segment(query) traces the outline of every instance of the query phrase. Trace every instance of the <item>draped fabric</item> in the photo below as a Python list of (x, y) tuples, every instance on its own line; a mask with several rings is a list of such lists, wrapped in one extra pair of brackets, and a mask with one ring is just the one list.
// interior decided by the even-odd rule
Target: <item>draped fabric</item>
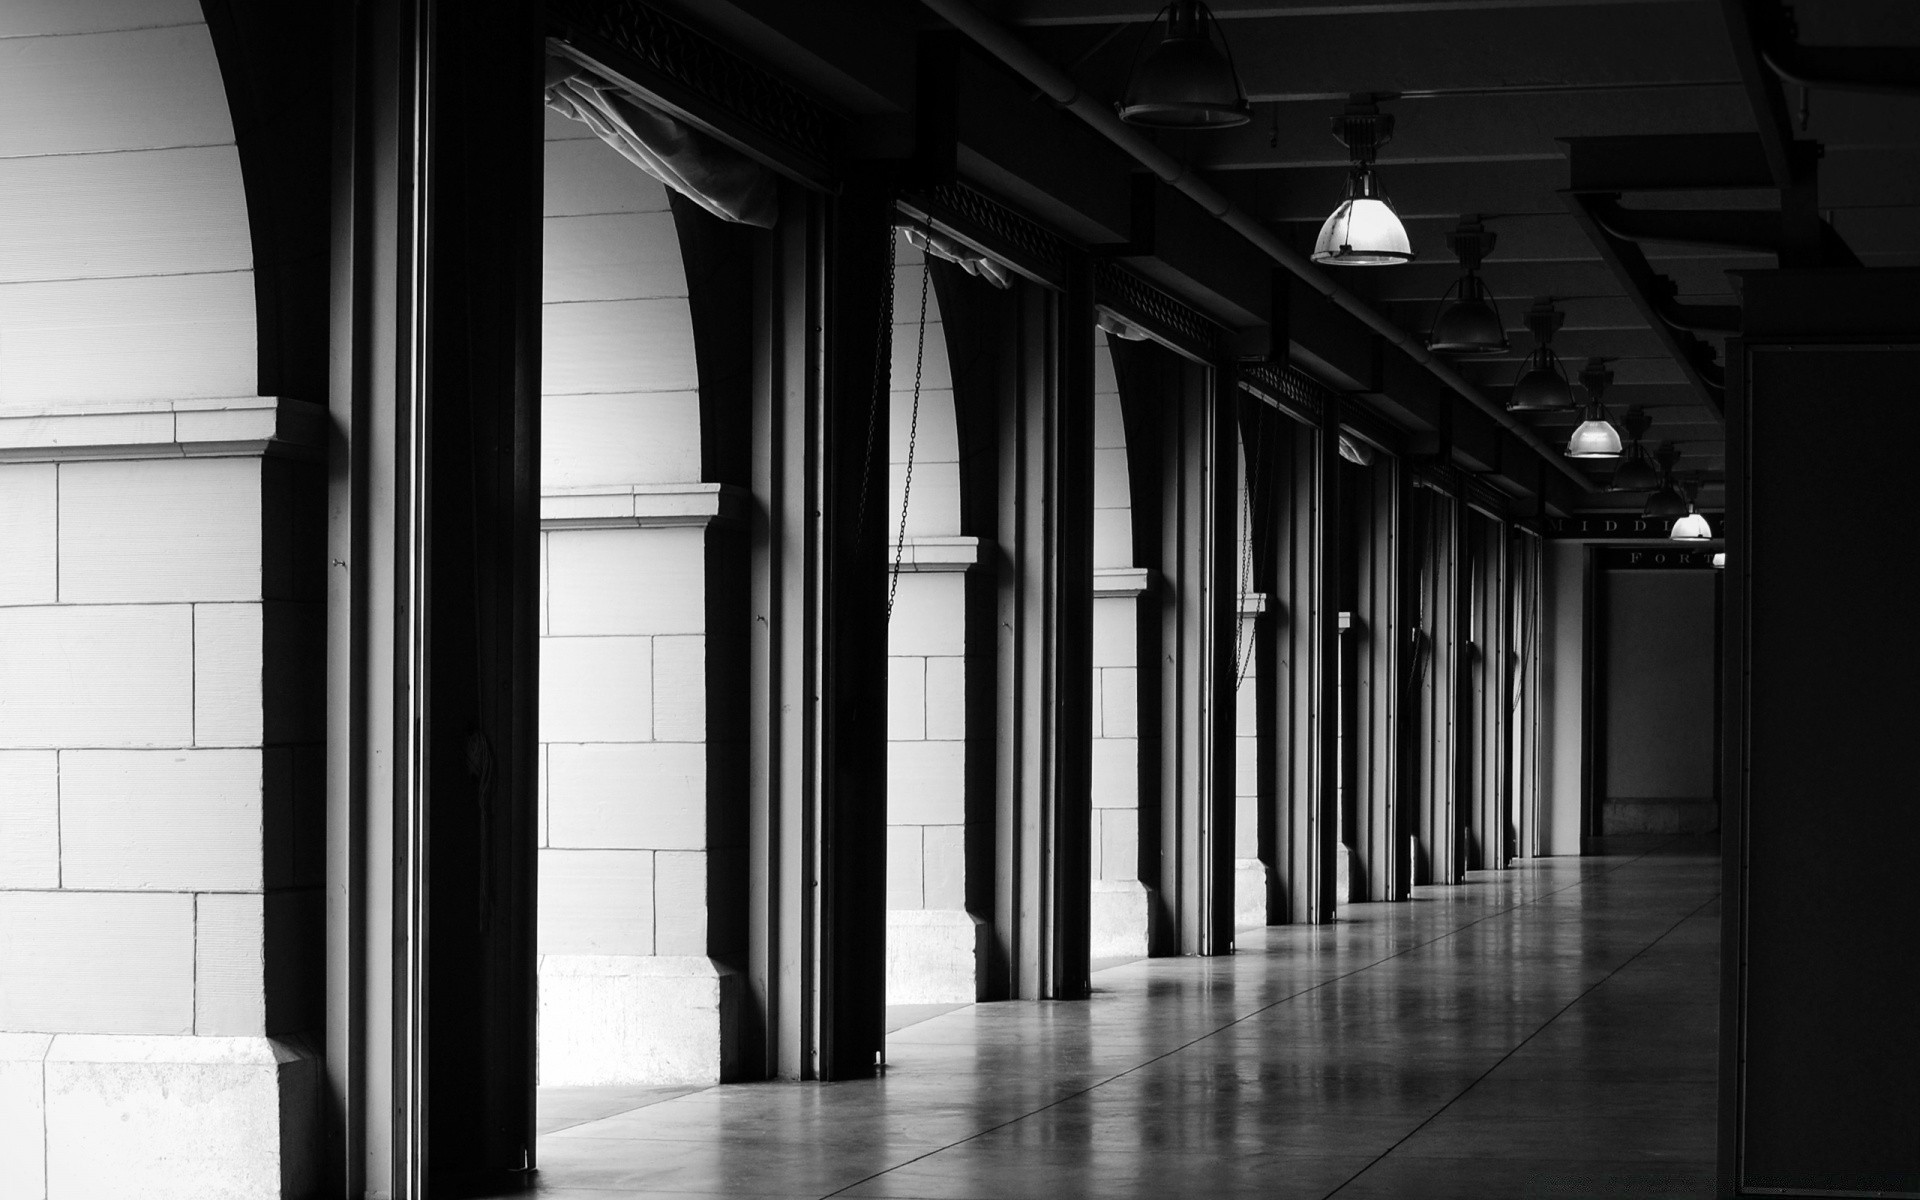
[(723, 220), (766, 228), (774, 227), (778, 213), (776, 178), (772, 171), (725, 144), (648, 105), (576, 63), (552, 57), (548, 61), (545, 101), (550, 109), (587, 125), (596, 135), (654, 178)]

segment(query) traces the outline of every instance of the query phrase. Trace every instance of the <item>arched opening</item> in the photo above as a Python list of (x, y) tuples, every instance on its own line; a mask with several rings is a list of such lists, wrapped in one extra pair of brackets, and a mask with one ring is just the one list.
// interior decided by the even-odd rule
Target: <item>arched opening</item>
[(979, 538), (963, 535), (960, 448), (946, 329), (923, 253), (902, 235), (896, 238), (888, 421), (887, 530), (891, 572), (888, 629), (888, 692), (887, 994), (889, 1033), (911, 1021), (978, 998), (980, 921), (969, 908), (968, 853), (969, 789), (978, 773), (969, 769), (967, 572), (979, 566)]
[(709, 473), (684, 226), (714, 219), (676, 205), (667, 189), (583, 126), (550, 111), (547, 117), (542, 308), (542, 447), (539, 765), (539, 1079), (543, 1088), (715, 1082), (739, 1070), (736, 880), (744, 833), (729, 814), (740, 801), (738, 754), (709, 716), (736, 679), (726, 678), (724, 645), (739, 631), (714, 626), (732, 548), (727, 527), (739, 519), (732, 491)]
[(1147, 586), (1147, 571), (1136, 562), (1132, 487), (1126, 425), (1107, 332), (1095, 331), (1094, 558), (1093, 643), (1092, 876), (1090, 914), (1090, 957), (1096, 967), (1146, 956), (1149, 950), (1149, 904), (1141, 876), (1141, 756), (1139, 642), (1140, 609)]
[(223, 61), (198, 3), (77, 2), (1, 11), (0, 194), (8, 234), (0, 258), (0, 725), (0, 1112), (6, 1113), (0, 1195), (303, 1194), (314, 1185), (318, 1145), (323, 739), (317, 649), (324, 634), (322, 394), (275, 399), (267, 287), (256, 293), (259, 196), (246, 176)]

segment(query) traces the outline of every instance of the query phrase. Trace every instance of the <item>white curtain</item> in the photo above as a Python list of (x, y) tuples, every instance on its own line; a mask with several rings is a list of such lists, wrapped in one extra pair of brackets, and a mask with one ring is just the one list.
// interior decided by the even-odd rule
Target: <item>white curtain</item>
[(720, 219), (771, 229), (777, 220), (777, 186), (773, 172), (723, 143), (646, 104), (574, 62), (549, 57), (545, 98), (548, 108), (585, 124), (598, 136), (647, 173)]

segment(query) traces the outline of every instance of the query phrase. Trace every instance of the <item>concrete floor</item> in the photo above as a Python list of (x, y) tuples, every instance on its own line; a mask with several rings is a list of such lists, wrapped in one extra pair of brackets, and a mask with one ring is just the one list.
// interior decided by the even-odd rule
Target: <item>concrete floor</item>
[(1243, 930), (1232, 958), (1143, 960), (1097, 973), (1091, 1003), (985, 1003), (938, 1014), (892, 1033), (885, 1078), (836, 1084), (742, 1084), (709, 1088), (543, 1091), (538, 1194), (548, 1197), (866, 1197), (1004, 1200), (1139, 1197), (1487, 1198), (1492, 1197), (1711, 1197), (1713, 1181), (1719, 870), (1714, 858), (1682, 853), (1534, 860), (1510, 871), (1473, 874), (1464, 886), (1420, 888), (1411, 904), (1348, 906), (1333, 927)]

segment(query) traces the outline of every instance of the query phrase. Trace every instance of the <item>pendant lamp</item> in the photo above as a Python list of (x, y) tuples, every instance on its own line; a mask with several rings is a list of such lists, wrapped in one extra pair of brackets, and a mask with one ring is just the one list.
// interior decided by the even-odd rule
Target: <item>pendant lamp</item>
[(1661, 473), (1645, 448), (1643, 440), (1652, 420), (1639, 405), (1629, 407), (1619, 423), (1628, 440), (1620, 462), (1607, 486), (1609, 491), (1647, 491), (1660, 487)]
[(1613, 378), (1613, 372), (1605, 367), (1606, 359), (1590, 358), (1580, 374), (1580, 382), (1588, 394), (1585, 418), (1571, 436), (1565, 453), (1568, 457), (1584, 459), (1618, 458), (1622, 451), (1622, 440), (1618, 430), (1607, 417), (1601, 397)]
[(1165, 26), (1160, 42), (1135, 65), (1117, 112), (1123, 121), (1138, 126), (1181, 129), (1217, 129), (1242, 125), (1250, 120), (1250, 107), (1226, 43), (1208, 6), (1198, 0), (1174, 0), (1155, 17), (1156, 26), (1164, 18)]
[(1395, 117), (1380, 112), (1370, 93), (1352, 95), (1345, 111), (1331, 120), (1334, 136), (1348, 148), (1350, 165), (1345, 198), (1323, 223), (1312, 254), (1313, 261), (1348, 266), (1398, 265), (1415, 258), (1404, 227), (1388, 199), (1379, 193), (1373, 165), (1378, 148), (1391, 140)]
[(1552, 337), (1564, 322), (1564, 315), (1555, 308), (1550, 298), (1539, 298), (1526, 314), (1525, 322), (1537, 345), (1523, 363), (1507, 405), (1508, 411), (1553, 411), (1575, 408), (1576, 402), (1565, 371), (1551, 346)]
[(1713, 537), (1711, 527), (1705, 516), (1697, 512), (1696, 506), (1699, 484), (1697, 480), (1689, 480), (1684, 487), (1687, 512), (1675, 520), (1669, 534), (1670, 539), (1676, 541), (1708, 541)]
[(1485, 230), (1476, 216), (1469, 216), (1446, 239), (1464, 269), (1463, 275), (1444, 293), (1428, 339), (1428, 350), (1438, 353), (1459, 354), (1489, 354), (1507, 351), (1509, 345), (1503, 323), (1492, 297), (1477, 275), (1478, 266), (1495, 245), (1496, 235)]
[(1663, 442), (1654, 456), (1661, 469), (1662, 477), (1660, 485), (1651, 495), (1643, 508), (1642, 516), (1651, 519), (1672, 520), (1686, 515), (1689, 510), (1687, 500), (1674, 481), (1673, 471), (1680, 457), (1679, 452), (1671, 442)]

